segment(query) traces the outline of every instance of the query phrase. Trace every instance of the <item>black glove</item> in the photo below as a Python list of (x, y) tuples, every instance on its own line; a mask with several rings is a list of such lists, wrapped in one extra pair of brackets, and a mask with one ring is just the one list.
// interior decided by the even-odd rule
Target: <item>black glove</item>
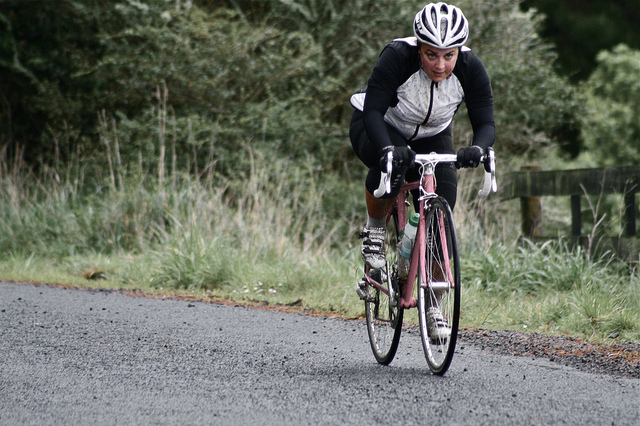
[(457, 154), (456, 168), (474, 168), (478, 166), (484, 153), (484, 151), (481, 147), (476, 145), (472, 145), (472, 146), (460, 148)]
[(416, 153), (408, 147), (404, 146), (400, 146), (396, 147), (392, 146), (388, 146), (383, 150), (383, 154), (380, 160), (380, 167), (383, 172), (387, 172), (387, 155), (389, 151), (393, 151), (393, 158), (392, 167), (394, 171), (399, 171), (407, 169), (413, 165)]

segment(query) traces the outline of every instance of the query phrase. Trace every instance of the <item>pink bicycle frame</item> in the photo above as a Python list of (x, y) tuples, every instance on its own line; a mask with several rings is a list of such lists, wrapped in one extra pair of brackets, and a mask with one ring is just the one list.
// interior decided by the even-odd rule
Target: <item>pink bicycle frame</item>
[[(412, 296), (415, 282), (418, 272), (424, 286), (438, 284), (438, 291), (454, 287), (454, 282), (448, 250), (447, 236), (442, 215), (436, 218), (438, 220), (441, 254), (444, 265), (445, 278), (449, 282), (439, 283), (433, 282), (428, 279), (432, 273), (430, 269), (427, 273), (427, 263), (419, 261), (426, 258), (426, 238), (425, 205), (429, 206), (427, 201), (436, 198), (434, 173), (436, 164), (441, 161), (448, 162), (456, 161), (456, 154), (441, 154), (448, 158), (436, 160), (428, 158), (436, 153), (426, 155), (420, 154), (416, 157), (416, 162), (420, 162), (426, 170), (422, 170), (420, 180), (403, 184), (396, 200), (387, 215), (387, 221), (392, 220), (394, 208), (397, 212), (398, 220), (398, 233), (403, 231), (407, 220), (406, 207), (406, 195), (408, 191), (420, 189), (418, 212), (420, 216), (416, 238), (412, 251), (410, 266), (406, 283), (401, 290), (403, 295), (400, 301), (400, 307), (404, 309), (412, 308), (417, 306), (417, 300)], [(483, 188), (477, 193), (481, 197), (485, 197), (491, 192), (497, 192), (497, 186), (495, 176), (495, 157), (492, 149), (488, 148), (486, 153), (481, 160), (485, 168)], [(389, 175), (383, 173), (379, 188), (374, 192), (374, 196), (379, 197), (391, 191)], [(368, 284), (391, 296), (392, 289), (387, 289), (384, 285), (371, 278), (367, 272), (366, 277)], [(392, 154), (388, 152), (388, 168), (392, 161)], [(418, 271), (419, 264), (423, 267)], [(419, 160), (420, 156), (425, 157)]]
[[(418, 213), (420, 214), (420, 219), (413, 249), (412, 250), (410, 266), (407, 279), (402, 290), (403, 297), (400, 301), (400, 307), (404, 309), (413, 308), (417, 306), (417, 301), (413, 296), (413, 290), (415, 281), (418, 273), (420, 273), (422, 285), (427, 285), (428, 281), (427, 265), (418, 259), (425, 259), (426, 253), (426, 234), (425, 211), (425, 200), (436, 197), (435, 190), (435, 179), (433, 174), (430, 173), (423, 176), (420, 181), (410, 182), (404, 184), (393, 208), (397, 209), (399, 232), (403, 231), (407, 220), (406, 207), (405, 201), (407, 192), (419, 188), (422, 183), (425, 196), (420, 196)], [(451, 270), (443, 218), (437, 217), (440, 230), (439, 234), (445, 268), (449, 284), (453, 285), (453, 279)], [(392, 210), (388, 216), (388, 221), (392, 216)], [(423, 266), (419, 272), (418, 269), (419, 265)]]

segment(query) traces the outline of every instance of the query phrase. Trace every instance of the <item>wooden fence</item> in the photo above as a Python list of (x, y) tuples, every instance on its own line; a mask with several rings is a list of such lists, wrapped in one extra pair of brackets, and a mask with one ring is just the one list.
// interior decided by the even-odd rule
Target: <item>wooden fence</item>
[(629, 166), (625, 167), (543, 171), (533, 168), (509, 173), (503, 178), (504, 184), (500, 192), (504, 199), (520, 198), (522, 215), (522, 231), (524, 235), (535, 240), (546, 239), (543, 235), (543, 215), (540, 196), (563, 196), (570, 197), (571, 213), (571, 236), (574, 242), (586, 243), (587, 237), (582, 235), (581, 208), (581, 197), (587, 195), (595, 195), (616, 193), (624, 195), (624, 225), (625, 235), (621, 237), (608, 237), (604, 246), (598, 241), (602, 249), (614, 250), (623, 257), (637, 260), (640, 253), (640, 244), (636, 235), (636, 193), (640, 191), (640, 166)]

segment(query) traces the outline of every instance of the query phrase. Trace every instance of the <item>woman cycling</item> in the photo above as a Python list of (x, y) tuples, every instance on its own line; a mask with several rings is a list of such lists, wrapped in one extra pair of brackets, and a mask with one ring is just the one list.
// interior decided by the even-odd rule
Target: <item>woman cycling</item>
[[(493, 99), (490, 80), (483, 64), (464, 44), (468, 37), (468, 21), (459, 8), (442, 3), (429, 3), (416, 15), (413, 23), (414, 37), (393, 40), (382, 51), (365, 88), (351, 97), (351, 104), (355, 109), (350, 126), (350, 138), (355, 153), (369, 169), (365, 184), (366, 190), (367, 221), (361, 234), (363, 259), (371, 268), (378, 269), (385, 267), (385, 216), (397, 196), (405, 178), (412, 180), (418, 179), (417, 170), (412, 169), (415, 153), (455, 153), (451, 129), (452, 120), (462, 102), (466, 104), (474, 135), (471, 146), (461, 148), (458, 152), (458, 167), (477, 167), (485, 150), (493, 144), (495, 137), (495, 126), (493, 114)], [(454, 165), (442, 163), (436, 167), (437, 193), (445, 198), (452, 209), (456, 206), (457, 172)], [(392, 192), (379, 199), (372, 195), (380, 183), (381, 172), (386, 170), (386, 158), (389, 151), (393, 151), (392, 180)]]

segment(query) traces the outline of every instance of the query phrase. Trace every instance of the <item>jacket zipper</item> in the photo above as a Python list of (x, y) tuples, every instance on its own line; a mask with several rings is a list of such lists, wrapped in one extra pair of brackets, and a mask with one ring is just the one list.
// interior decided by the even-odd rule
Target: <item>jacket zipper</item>
[(430, 91), (430, 101), (429, 106), (426, 117), (425, 118), (422, 123), (418, 124), (415, 129), (414, 133), (409, 139), (409, 140), (413, 140), (417, 135), (420, 127), (421, 126), (425, 125), (428, 121), (430, 117), (432, 110), (433, 104), (433, 100), (434, 88), (437, 84), (433, 81), (431, 82)]

